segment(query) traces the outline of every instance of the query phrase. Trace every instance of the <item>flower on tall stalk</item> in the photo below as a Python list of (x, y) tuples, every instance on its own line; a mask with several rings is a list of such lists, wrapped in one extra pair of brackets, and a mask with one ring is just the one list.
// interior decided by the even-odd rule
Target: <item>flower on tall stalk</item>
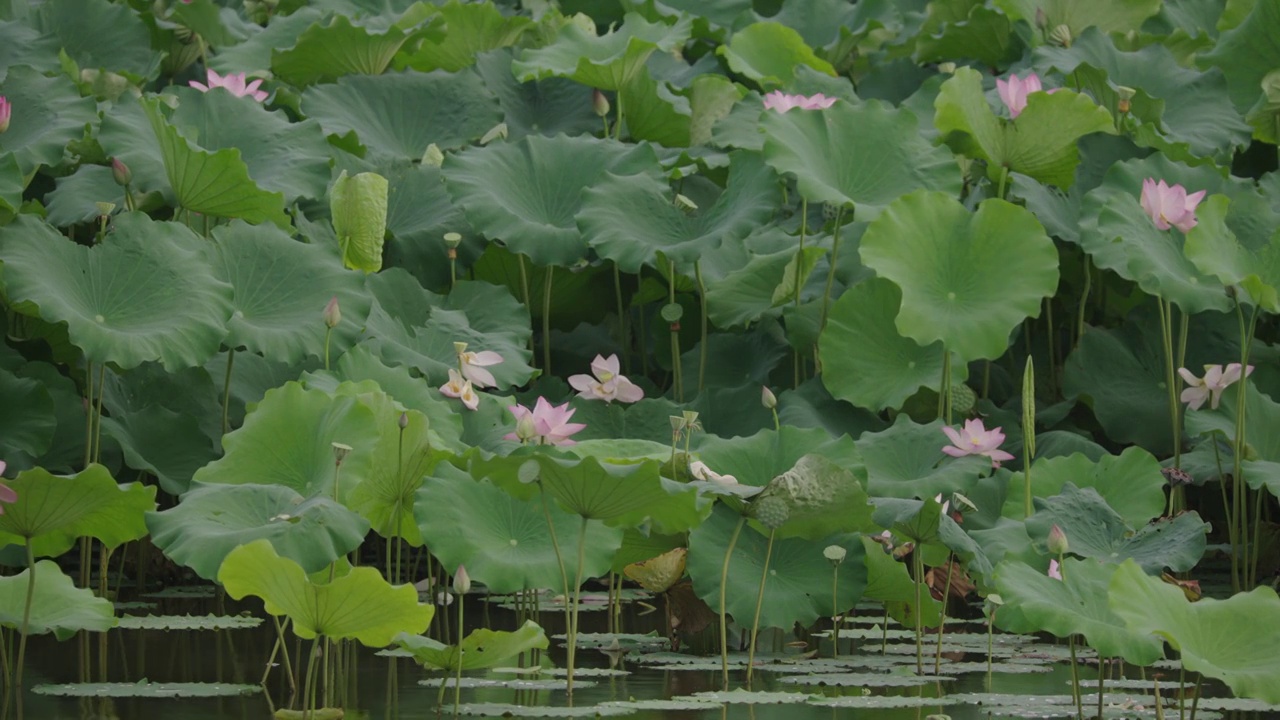
[[(1187, 403), (1190, 410), (1198, 410), (1209, 399), (1211, 409), (1217, 410), (1222, 393), (1226, 388), (1240, 380), (1242, 376), (1240, 363), (1230, 363), (1224, 369), (1222, 365), (1205, 365), (1205, 377), (1198, 378), (1185, 368), (1179, 368), (1178, 373), (1189, 386), (1183, 391), (1180, 397), (1181, 401)], [(1254, 371), (1254, 366), (1250, 365), (1243, 372), (1243, 377), (1247, 377)]]
[(1146, 178), (1143, 182), (1140, 201), (1142, 207), (1159, 230), (1167, 230), (1174, 226), (1184, 233), (1188, 232), (1198, 224), (1195, 215), (1196, 208), (1206, 194), (1205, 189), (1189, 195), (1181, 184), (1170, 186), (1163, 180), (1158, 181), (1153, 178)]
[(0, 96), (0, 133), (4, 132), (8, 129), (10, 122), (12, 110), (12, 106), (5, 96)]
[(460, 375), (478, 388), (496, 387), (496, 380), (490, 371), (484, 368), (502, 363), (503, 359), (499, 353), (492, 351), (471, 352), (467, 350), (467, 342), (455, 342), (454, 346), (458, 357)]
[(1011, 74), (1007, 80), (998, 77), (996, 83), (999, 96), (1008, 109), (1012, 118), (1017, 118), (1027, 105), (1027, 98), (1030, 94), (1043, 91), (1051, 94), (1058, 89), (1043, 90), (1040, 78), (1034, 72), (1028, 74), (1025, 79)]
[(831, 107), (836, 101), (836, 97), (828, 97), (820, 93), (812, 96), (786, 94), (780, 91), (774, 91), (765, 95), (763, 99), (764, 107), (781, 113), (785, 113), (794, 108), (807, 110), (824, 109)]
[(440, 387), (439, 392), (448, 397), (460, 399), (466, 408), (473, 411), (478, 408), (479, 398), (474, 391), (472, 382), (463, 378), (455, 369), (449, 369), (449, 381)]
[[(538, 444), (545, 444), (563, 446), (577, 444), (569, 437), (585, 429), (585, 424), (568, 422), (576, 411), (570, 408), (568, 403), (553, 407), (544, 397), (539, 397), (532, 410), (521, 405), (512, 405), (507, 408), (517, 420), (517, 432), (506, 434), (503, 439), (522, 441), (520, 442), (534, 441)], [(528, 431), (531, 423), (532, 433)]]
[(259, 89), (263, 79), (257, 79), (248, 83), (246, 73), (232, 73), (222, 76), (210, 68), (207, 72), (207, 84), (191, 80), (188, 84), (204, 93), (220, 86), (238, 97), (248, 96), (259, 102), (265, 101), (270, 94)]
[(579, 374), (570, 376), (567, 381), (574, 389), (579, 391), (579, 396), (588, 399), (598, 399), (610, 403), (615, 400), (624, 403), (634, 403), (644, 398), (644, 391), (620, 373), (619, 359), (615, 353), (607, 359), (598, 354), (590, 365), (593, 375)]
[(950, 426), (944, 426), (942, 430), (953, 444), (943, 447), (942, 452), (953, 457), (961, 457), (969, 455), (981, 455), (991, 459), (993, 467), (999, 467), (1000, 462), (1014, 459), (1013, 455), (999, 449), (1005, 438), (1001, 427), (986, 430), (982, 419), (975, 418), (966, 421), (962, 430), (958, 431)]
[[(0, 515), (4, 512), (3, 504), (16, 502), (18, 498), (17, 492), (3, 482), (0, 482)], [(7, 466), (6, 461), (0, 461), (0, 476), (2, 476)]]

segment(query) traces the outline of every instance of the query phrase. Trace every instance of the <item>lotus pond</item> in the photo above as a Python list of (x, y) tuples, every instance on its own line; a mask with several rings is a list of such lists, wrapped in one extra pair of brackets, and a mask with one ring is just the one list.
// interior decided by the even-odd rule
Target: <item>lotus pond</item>
[(0, 0), (0, 661), (6, 717), (425, 717), (431, 715), (705, 717), (1203, 717), (1280, 711), (1280, 325), (1280, 4), (1272, 0), (448, 0)]

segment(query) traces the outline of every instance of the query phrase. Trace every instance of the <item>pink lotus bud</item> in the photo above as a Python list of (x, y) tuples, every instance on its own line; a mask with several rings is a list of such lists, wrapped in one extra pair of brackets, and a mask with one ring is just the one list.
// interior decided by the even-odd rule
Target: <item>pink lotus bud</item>
[(11, 105), (4, 96), (0, 96), (0, 133), (5, 132), (9, 127), (11, 115)]
[(323, 314), (323, 319), (327, 328), (332, 329), (341, 323), (341, 313), (337, 297), (334, 295), (326, 305)]
[(1066, 554), (1069, 550), (1069, 543), (1064, 531), (1056, 524), (1052, 526), (1048, 535), (1047, 542), (1047, 546), (1050, 553), (1060, 556)]
[(594, 89), (592, 95), (592, 106), (596, 116), (603, 117), (607, 116), (610, 111), (610, 104), (606, 96), (598, 89)]
[(111, 168), (113, 177), (116, 183), (121, 186), (128, 186), (131, 182), (132, 178), (132, 174), (129, 168), (123, 161), (118, 158), (112, 158), (111, 163)]
[(464, 595), (469, 592), (471, 585), (470, 578), (463, 565), (459, 565), (453, 577), (452, 587), (455, 593), (459, 595)]
[(766, 386), (762, 386), (762, 403), (765, 408), (771, 410), (777, 408), (777, 399), (774, 393)]

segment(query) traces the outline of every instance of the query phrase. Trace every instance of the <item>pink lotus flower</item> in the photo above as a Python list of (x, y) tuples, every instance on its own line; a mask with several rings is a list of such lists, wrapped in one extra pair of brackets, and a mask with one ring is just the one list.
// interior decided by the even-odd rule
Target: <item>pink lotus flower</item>
[[(1017, 118), (1027, 105), (1027, 98), (1030, 94), (1043, 91), (1040, 78), (1034, 73), (1030, 73), (1024, 80), (1015, 75), (1010, 75), (1008, 80), (998, 78), (996, 82), (999, 96), (1008, 109), (1012, 118)], [(1057, 91), (1057, 88), (1045, 91), (1050, 94)]]
[(521, 438), (529, 433), (508, 433), (503, 439), (523, 441), (537, 439), (538, 444), (565, 446), (577, 444), (568, 437), (586, 428), (585, 424), (567, 422), (577, 410), (571, 409), (568, 403), (553, 407), (544, 397), (539, 397), (532, 411), (521, 405), (513, 405), (507, 408), (516, 419), (518, 428), (522, 423), (527, 426), (531, 420), (533, 427), (533, 435)]
[(785, 94), (780, 91), (774, 91), (765, 95), (763, 99), (764, 107), (781, 113), (785, 113), (794, 108), (798, 108), (806, 110), (825, 109), (830, 107), (836, 102), (837, 98), (818, 94), (811, 96)]
[(478, 408), (479, 398), (474, 392), (472, 382), (464, 379), (456, 370), (449, 369), (449, 381), (438, 389), (444, 396), (460, 399), (466, 408), (473, 411)]
[(459, 361), (459, 369), (462, 376), (479, 388), (496, 387), (497, 383), (492, 373), (484, 368), (502, 363), (503, 359), (499, 353), (492, 351), (470, 352), (466, 350), (467, 344), (462, 342), (454, 342)]
[(623, 403), (635, 403), (644, 397), (644, 391), (619, 373), (619, 361), (616, 353), (607, 359), (600, 355), (596, 356), (591, 365), (593, 375), (581, 374), (573, 375), (568, 378), (569, 384), (579, 392), (579, 396), (588, 399), (600, 399), (610, 404), (615, 399)]
[(0, 96), (0, 133), (4, 132), (8, 129), (10, 122), (12, 109), (11, 105), (5, 96)]
[[(3, 503), (12, 503), (18, 501), (18, 495), (13, 489), (4, 483), (0, 481), (0, 515), (4, 513)], [(0, 461), (0, 476), (2, 476), (7, 466), (6, 461)]]
[(1153, 178), (1146, 178), (1143, 182), (1140, 201), (1143, 209), (1161, 231), (1176, 227), (1184, 233), (1188, 232), (1198, 224), (1195, 215), (1196, 208), (1206, 194), (1205, 189), (1189, 195), (1180, 183), (1169, 187), (1163, 180), (1157, 181)]
[(689, 471), (691, 476), (700, 481), (706, 481), (718, 483), (726, 485), (734, 485), (739, 484), (735, 476), (726, 474), (724, 475), (714, 472), (703, 461), (692, 461), (689, 466)]
[(942, 452), (953, 457), (961, 457), (969, 455), (981, 455), (991, 458), (993, 467), (999, 467), (1000, 462), (1014, 459), (1013, 455), (999, 449), (1006, 437), (999, 427), (989, 430), (985, 429), (983, 421), (977, 418), (966, 421), (961, 432), (945, 425), (942, 430), (952, 442), (951, 446), (942, 447)]
[[(1221, 365), (1206, 365), (1204, 379), (1198, 378), (1185, 368), (1179, 368), (1178, 373), (1189, 386), (1180, 395), (1181, 402), (1187, 402), (1190, 410), (1199, 410), (1206, 400), (1210, 400), (1210, 407), (1215, 410), (1218, 408), (1223, 390), (1241, 379), (1241, 364), (1232, 362), (1225, 367), (1225, 371)], [(1245, 370), (1242, 376), (1247, 377), (1254, 371), (1254, 366), (1250, 365)]]
[(266, 91), (258, 90), (263, 80), (257, 79), (248, 84), (246, 73), (242, 72), (220, 76), (211, 68), (207, 72), (207, 84), (191, 80), (188, 84), (204, 93), (220, 86), (238, 97), (248, 96), (259, 102), (265, 101), (269, 95)]
[(1061, 574), (1060, 563), (1056, 560), (1051, 560), (1047, 574), (1050, 578), (1062, 581), (1063, 579)]

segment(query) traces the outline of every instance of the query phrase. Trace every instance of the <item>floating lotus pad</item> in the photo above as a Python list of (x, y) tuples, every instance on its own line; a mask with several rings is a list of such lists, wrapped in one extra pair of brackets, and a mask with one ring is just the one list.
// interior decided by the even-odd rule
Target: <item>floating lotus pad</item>
[(216, 616), (211, 614), (204, 616), (176, 615), (172, 616), (151, 615), (141, 616), (126, 615), (119, 618), (117, 627), (121, 629), (152, 630), (226, 630), (255, 628), (262, 624), (263, 618), (248, 616)]
[(69, 697), (169, 698), (198, 698), (252, 695), (262, 692), (262, 687), (258, 685), (223, 683), (188, 682), (166, 683), (153, 683), (147, 680), (142, 680), (136, 683), (81, 683), (54, 685), (47, 684), (35, 686), (32, 690), (35, 694)]
[(847, 687), (910, 687), (921, 686), (954, 680), (954, 677), (926, 675), (900, 675), (884, 673), (856, 673), (838, 674), (834, 673), (782, 678), (778, 681), (785, 684)]
[(809, 702), (814, 696), (805, 693), (791, 692), (751, 691), (740, 689), (717, 692), (701, 692), (693, 694), (691, 698), (711, 702), (733, 704), (795, 704)]
[(615, 706), (611, 707), (595, 706), (571, 707), (528, 706), (494, 703), (459, 704), (456, 709), (457, 714), (469, 716), (491, 717), (546, 718), (604, 717), (629, 715), (635, 713), (634, 709)]
[[(516, 690), (551, 691), (567, 689), (567, 680), (531, 680), (527, 679), (499, 680), (484, 678), (462, 677), (461, 682), (461, 688), (502, 688)], [(458, 686), (457, 678), (449, 677), (447, 678), (430, 678), (418, 681), (419, 685), (428, 687), (439, 688), (442, 684), (446, 687), (452, 688)], [(575, 670), (575, 688), (593, 687), (596, 683), (592, 681), (578, 680)]]

